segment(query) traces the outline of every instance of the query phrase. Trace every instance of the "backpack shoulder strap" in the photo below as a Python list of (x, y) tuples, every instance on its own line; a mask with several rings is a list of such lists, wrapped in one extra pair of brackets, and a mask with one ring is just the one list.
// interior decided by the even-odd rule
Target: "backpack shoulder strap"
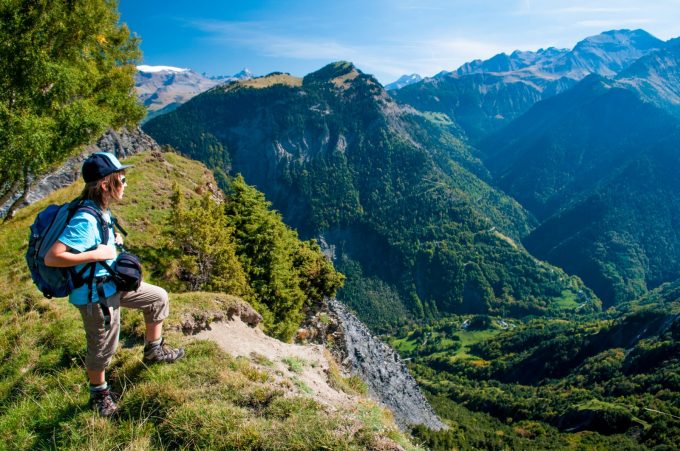
[(111, 215), (111, 218), (112, 222), (117, 229), (123, 234), (123, 236), (127, 237), (128, 233), (127, 232), (120, 224), (115, 216)]

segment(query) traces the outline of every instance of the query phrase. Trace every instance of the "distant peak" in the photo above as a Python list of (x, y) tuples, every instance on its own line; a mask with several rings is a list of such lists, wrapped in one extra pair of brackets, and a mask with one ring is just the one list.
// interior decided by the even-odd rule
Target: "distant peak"
[(338, 62), (331, 63), (316, 71), (305, 76), (304, 79), (304, 84), (313, 83), (319, 83), (330, 82), (340, 77), (352, 76), (351, 79), (362, 73), (354, 65), (353, 63), (346, 61), (336, 61)]
[(186, 68), (181, 68), (170, 66), (158, 66), (144, 65), (140, 65), (135, 68), (141, 72), (149, 73), (166, 72), (176, 72), (178, 73), (190, 71), (190, 69)]
[(628, 45), (632, 47), (640, 48), (659, 47), (663, 42), (644, 30), (640, 29), (633, 30), (625, 29), (611, 30), (603, 32), (597, 35), (590, 36), (578, 42), (574, 48), (575, 50), (578, 48), (611, 43), (616, 43)]
[(414, 73), (409, 75), (403, 75), (397, 80), (384, 86), (386, 90), (392, 90), (399, 89), (408, 85), (416, 83), (422, 80), (422, 77), (418, 74)]
[(233, 78), (240, 79), (246, 79), (253, 78), (254, 76), (252, 72), (247, 68), (243, 68), (241, 71), (233, 75)]

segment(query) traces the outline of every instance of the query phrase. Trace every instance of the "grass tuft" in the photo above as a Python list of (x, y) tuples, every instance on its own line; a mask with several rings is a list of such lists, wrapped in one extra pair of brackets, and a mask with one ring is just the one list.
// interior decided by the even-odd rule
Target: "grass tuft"
[(286, 365), (288, 370), (294, 373), (299, 374), (303, 372), (305, 366), (309, 363), (303, 359), (292, 356), (282, 358), (282, 362)]

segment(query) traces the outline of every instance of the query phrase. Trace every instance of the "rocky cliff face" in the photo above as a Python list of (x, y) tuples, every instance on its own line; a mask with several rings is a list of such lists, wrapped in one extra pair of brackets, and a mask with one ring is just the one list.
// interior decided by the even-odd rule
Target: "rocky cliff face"
[[(29, 191), (25, 202), (20, 208), (38, 201), (55, 191), (72, 183), (80, 178), (82, 163), (90, 154), (101, 151), (110, 152), (121, 158), (146, 150), (153, 150), (160, 151), (160, 146), (149, 136), (138, 127), (130, 130), (124, 128), (118, 131), (108, 130), (96, 143), (86, 147), (82, 152), (70, 158), (56, 170), (45, 175), (34, 183)], [(0, 216), (5, 212), (17, 197), (0, 206)]]
[(340, 327), (335, 335), (343, 365), (353, 373), (358, 374), (366, 383), (372, 395), (392, 411), (399, 426), (405, 428), (416, 425), (424, 425), (433, 430), (439, 430), (448, 428), (436, 415), (419, 388), (415, 380), (410, 374), (405, 364), (394, 350), (371, 334), (367, 327), (342, 304), (338, 300), (329, 300), (329, 311), (338, 319)]

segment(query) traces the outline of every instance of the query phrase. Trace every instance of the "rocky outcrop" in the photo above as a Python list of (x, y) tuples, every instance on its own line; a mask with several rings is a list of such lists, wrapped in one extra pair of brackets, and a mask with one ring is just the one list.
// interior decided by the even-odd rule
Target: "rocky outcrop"
[[(81, 175), (82, 162), (92, 153), (102, 151), (113, 153), (120, 159), (140, 152), (144, 150), (152, 150), (161, 151), (160, 147), (156, 141), (145, 133), (138, 126), (133, 129), (109, 130), (94, 144), (85, 147), (82, 152), (70, 158), (56, 170), (43, 176), (32, 185), (24, 203), (19, 208), (32, 204), (42, 199), (51, 193), (76, 181)], [(5, 204), (0, 206), (0, 216), (3, 216), (8, 207), (18, 198), (18, 194), (15, 198), (11, 199)]]
[(329, 313), (336, 317), (340, 326), (334, 333), (335, 351), (340, 353), (343, 365), (365, 381), (371, 394), (394, 413), (395, 420), (400, 427), (407, 428), (416, 425), (423, 425), (436, 431), (447, 428), (436, 415), (424, 396), (402, 360), (394, 350), (371, 334), (367, 327), (338, 300), (329, 300)]
[(232, 320), (236, 316), (240, 317), (241, 321), (251, 327), (255, 327), (262, 322), (262, 316), (248, 304), (244, 302), (237, 302), (227, 307), (226, 310), (213, 311), (185, 312), (181, 316), (179, 328), (186, 335), (195, 335), (206, 330), (211, 330), (210, 323)]

